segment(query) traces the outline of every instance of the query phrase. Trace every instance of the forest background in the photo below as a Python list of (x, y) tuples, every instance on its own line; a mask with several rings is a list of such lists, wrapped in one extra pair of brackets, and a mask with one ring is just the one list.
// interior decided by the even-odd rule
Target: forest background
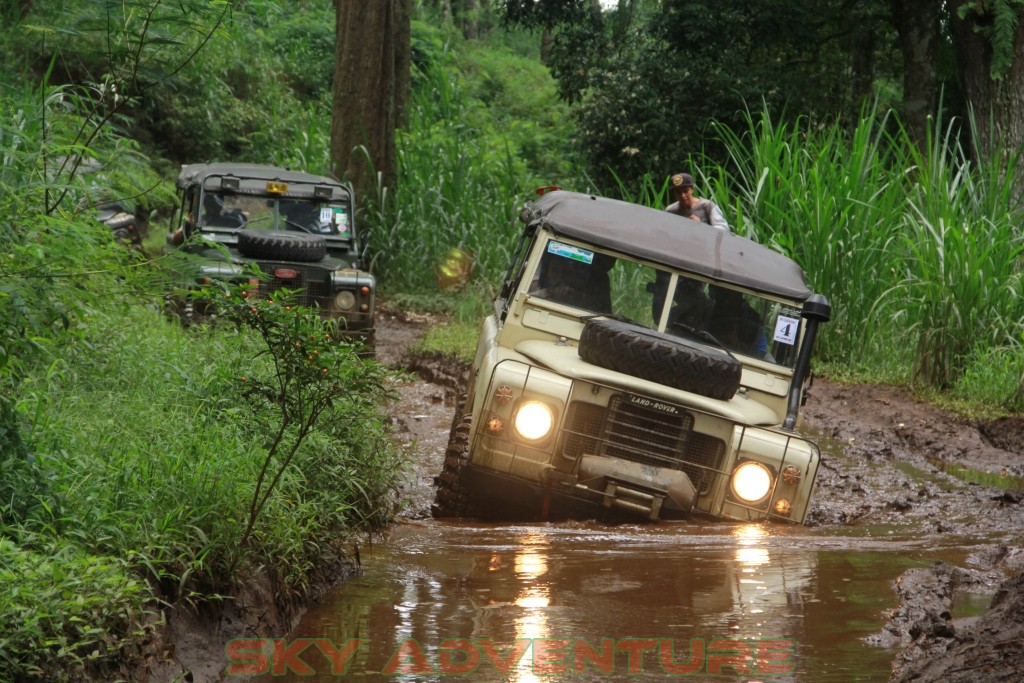
[[(382, 295), (394, 304), (451, 314), (426, 343), (450, 353), (467, 355), (518, 232), (515, 215), (537, 186), (556, 185), (663, 207), (667, 175), (686, 168), (698, 177), (699, 191), (722, 206), (736, 232), (790, 255), (806, 270), (810, 286), (831, 299), (836, 316), (819, 337), (817, 371), (848, 380), (910, 384), (933, 399), (990, 416), (1024, 409), (1024, 299), (1021, 295), (1024, 1), (839, 0), (622, 0), (611, 8), (591, 0), (392, 0), (368, 3), (357, 0), (20, 0), (0, 8), (0, 580), (0, 680), (107, 678), (158, 625), (167, 604), (213, 604), (258, 572), (270, 574), (283, 599), (300, 599), (342, 562), (352, 541), (385, 525), (395, 511), (403, 457), (389, 446), (381, 408), (394, 378), (344, 345), (321, 346), (332, 383), (306, 384), (262, 330), (288, 327), (315, 337), (318, 323), (301, 312), (264, 307), (238, 328), (183, 329), (163, 318), (161, 301), (186, 265), (164, 250), (180, 163), (247, 160), (335, 174), (356, 186)], [(93, 217), (96, 204), (114, 198), (128, 205), (149, 229), (143, 251), (123, 249)], [(452, 289), (437, 268), (450, 258), (471, 258), (473, 273)], [(258, 400), (260, 382), (297, 399), (291, 407)], [(322, 412), (301, 412), (307, 398)]]

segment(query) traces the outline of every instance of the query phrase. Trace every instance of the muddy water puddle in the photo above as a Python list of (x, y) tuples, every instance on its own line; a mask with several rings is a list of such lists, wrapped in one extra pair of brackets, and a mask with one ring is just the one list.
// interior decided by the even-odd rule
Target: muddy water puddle
[[(508, 525), (428, 520), (397, 525), (386, 540), (362, 551), (363, 573), (309, 609), (295, 629), (260, 664), (279, 675), (262, 677), (264, 681), (335, 680), (388, 681), (454, 680), (531, 682), (559, 679), (581, 680), (880, 681), (887, 680), (894, 651), (865, 644), (864, 638), (882, 629), (885, 611), (897, 605), (891, 582), (906, 568), (964, 559), (964, 538), (925, 539), (884, 529), (849, 529), (696, 523), (620, 526), (581, 523)], [(235, 661), (256, 665), (255, 655), (238, 650)], [(338, 651), (335, 670), (325, 655)]]

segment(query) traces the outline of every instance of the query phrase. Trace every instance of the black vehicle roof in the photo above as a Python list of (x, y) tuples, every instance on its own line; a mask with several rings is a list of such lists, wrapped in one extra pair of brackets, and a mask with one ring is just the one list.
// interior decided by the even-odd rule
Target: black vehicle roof
[(350, 194), (349, 188), (334, 178), (267, 165), (244, 163), (219, 162), (215, 163), (193, 164), (183, 165), (177, 179), (177, 187), (182, 188), (201, 183), (206, 188), (206, 180), (213, 178), (222, 178), (226, 176), (233, 176), (243, 180), (255, 180), (260, 182), (277, 181), (293, 184), (320, 185), (328, 185)]
[(552, 191), (527, 206), (527, 222), (539, 220), (557, 234), (632, 255), (673, 269), (686, 271), (762, 293), (800, 301), (806, 300), (813, 293), (807, 288), (803, 270), (788, 257), (748, 239), (672, 213), (618, 200), (568, 191)]

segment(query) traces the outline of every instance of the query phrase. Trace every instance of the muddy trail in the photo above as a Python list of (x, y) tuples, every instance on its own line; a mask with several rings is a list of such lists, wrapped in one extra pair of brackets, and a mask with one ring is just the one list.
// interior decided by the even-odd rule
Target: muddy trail
[[(1018, 681), (1024, 662), (1024, 467), (1024, 417), (972, 422), (918, 402), (903, 388), (836, 384), (820, 377), (815, 379), (805, 411), (804, 429), (824, 447), (813, 506), (807, 521), (808, 527), (864, 530), (864, 534), (909, 533), (938, 546), (969, 537), (972, 550), (962, 567), (944, 563), (906, 570), (891, 586), (898, 607), (885, 615), (881, 629), (867, 640), (898, 653), (890, 681)], [(430, 317), (384, 311), (379, 323), (377, 356), (382, 363), (408, 371), (391, 412), (396, 442), (409, 453), (414, 468), (405, 489), (402, 517), (407, 523), (429, 518), (434, 476), (439, 470), (455, 404), (467, 368), (447, 358), (412, 356), (407, 349), (431, 326), (444, 323)], [(966, 595), (983, 604), (966, 617), (958, 606)], [(1000, 474), (999, 486), (966, 481), (972, 478), (990, 482)]]

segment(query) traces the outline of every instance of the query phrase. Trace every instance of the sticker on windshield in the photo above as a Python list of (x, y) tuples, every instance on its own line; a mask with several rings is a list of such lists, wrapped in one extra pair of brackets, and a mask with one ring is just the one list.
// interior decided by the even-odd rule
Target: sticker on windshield
[(560, 256), (584, 263), (589, 265), (593, 263), (594, 256), (594, 252), (558, 242), (554, 241), (550, 241), (547, 248), (547, 252)]
[(333, 206), (335, 207), (321, 207), (321, 221), (336, 226), (340, 233), (347, 233), (349, 221), (348, 218), (348, 213), (345, 207)]
[(774, 341), (790, 345), (795, 345), (800, 323), (798, 319), (793, 318), (780, 315), (776, 321), (774, 336)]

